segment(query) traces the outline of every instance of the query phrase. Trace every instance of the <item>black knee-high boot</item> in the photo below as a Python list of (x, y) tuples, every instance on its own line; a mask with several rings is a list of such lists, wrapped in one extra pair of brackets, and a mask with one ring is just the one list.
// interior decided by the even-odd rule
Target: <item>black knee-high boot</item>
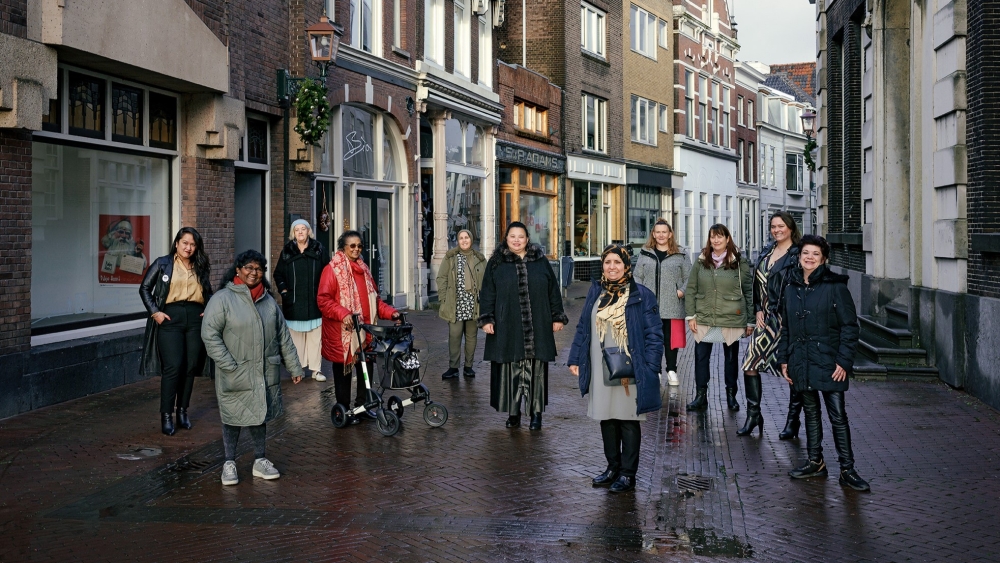
[(753, 376), (744, 374), (744, 381), (747, 406), (747, 418), (744, 426), (737, 431), (738, 436), (750, 435), (755, 427), (759, 427), (762, 436), (763, 430), (763, 420), (760, 407), (762, 394), (762, 384), (760, 375)]
[(790, 394), (787, 417), (785, 427), (779, 434), (779, 440), (787, 440), (797, 438), (800, 427), (800, 422), (799, 417), (802, 410), (802, 402), (801, 395), (791, 386), (789, 386)]

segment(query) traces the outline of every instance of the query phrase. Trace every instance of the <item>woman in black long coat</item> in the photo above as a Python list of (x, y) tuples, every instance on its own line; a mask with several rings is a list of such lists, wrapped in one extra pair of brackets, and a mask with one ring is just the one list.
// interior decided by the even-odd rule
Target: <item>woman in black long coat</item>
[(529, 427), (533, 431), (541, 428), (542, 413), (547, 402), (547, 379), (548, 365), (556, 356), (554, 333), (560, 331), (568, 321), (564, 311), (558, 281), (541, 247), (530, 243), (526, 226), (518, 221), (508, 225), (505, 237), (488, 261), (480, 295), (480, 325), (486, 334), (484, 359), (492, 362), (491, 375), (491, 406), (499, 412), (506, 411), (509, 415), (505, 426), (512, 428), (520, 426), (521, 402), (523, 398), (531, 420)]
[(871, 488), (855, 471), (848, 419), (845, 408), (844, 393), (849, 389), (849, 377), (853, 370), (853, 361), (859, 337), (859, 327), (854, 301), (847, 286), (848, 276), (834, 273), (825, 266), (831, 249), (826, 240), (816, 235), (806, 235), (801, 238), (799, 258), (801, 269), (792, 270), (780, 307), (782, 319), (777, 355), (784, 377), (801, 396), (805, 412), (808, 458), (805, 464), (789, 472), (792, 478), (820, 477), (828, 474), (822, 454), (822, 426), (819, 396), (822, 392), (833, 434), (840, 465), (840, 483), (860, 491), (867, 491)]

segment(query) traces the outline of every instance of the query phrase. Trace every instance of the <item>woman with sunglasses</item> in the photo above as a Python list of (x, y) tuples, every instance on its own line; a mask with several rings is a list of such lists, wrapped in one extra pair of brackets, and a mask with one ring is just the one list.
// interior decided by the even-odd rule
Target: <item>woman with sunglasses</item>
[[(317, 303), (323, 318), (322, 327), (322, 343), (323, 357), (332, 362), (336, 402), (350, 409), (351, 367), (355, 366), (356, 378), (356, 391), (354, 407), (362, 406), (367, 400), (361, 364), (356, 361), (367, 342), (359, 342), (351, 316), (360, 313), (363, 323), (374, 324), (378, 318), (397, 320), (400, 313), (379, 298), (379, 292), (369, 268), (362, 259), (362, 236), (357, 230), (347, 230), (338, 238), (337, 245), (338, 249), (321, 275)], [(352, 418), (351, 423), (357, 423), (357, 419)]]
[(201, 333), (208, 355), (216, 364), (215, 386), (223, 428), (223, 440), (225, 459), (221, 477), (223, 485), (236, 485), (239, 481), (235, 462), (237, 446), (242, 428), (247, 427), (253, 440), (255, 460), (251, 471), (254, 477), (272, 481), (281, 475), (265, 455), (266, 423), (281, 415), (283, 410), (279, 368), (283, 364), (296, 384), (302, 380), (303, 370), (299, 363), (297, 352), (277, 303), (270, 294), (270, 287), (265, 276), (267, 261), (257, 250), (247, 250), (237, 256), (234, 264), (223, 276), (222, 286), (206, 307)]

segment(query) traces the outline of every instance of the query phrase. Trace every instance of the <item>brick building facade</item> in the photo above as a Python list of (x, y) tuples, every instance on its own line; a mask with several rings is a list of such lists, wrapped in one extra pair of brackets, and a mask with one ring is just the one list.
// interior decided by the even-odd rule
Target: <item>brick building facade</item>
[(760, 187), (758, 183), (759, 165), (758, 153), (759, 147), (757, 131), (757, 97), (759, 84), (764, 81), (764, 75), (752, 66), (739, 61), (735, 66), (736, 74), (735, 129), (737, 161), (737, 207), (738, 213), (733, 230), (738, 230), (741, 250), (751, 255), (761, 248), (766, 236), (762, 229), (760, 202)]

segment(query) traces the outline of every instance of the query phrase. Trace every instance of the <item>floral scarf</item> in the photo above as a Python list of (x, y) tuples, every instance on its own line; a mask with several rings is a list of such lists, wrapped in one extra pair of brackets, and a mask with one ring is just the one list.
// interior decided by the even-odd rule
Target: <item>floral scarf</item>
[[(377, 292), (373, 278), (367, 265), (361, 259), (354, 263), (340, 250), (333, 255), (330, 264), (337, 281), (339, 289), (339, 303), (353, 313), (361, 314), (363, 311), (361, 297), (354, 279), (353, 269), (361, 269), (364, 273), (367, 294), (365, 297), (369, 300), (369, 311), (372, 318), (363, 320), (374, 324), (377, 313)], [(341, 339), (344, 356), (343, 363), (347, 363), (347, 359), (353, 355), (357, 359), (355, 352), (359, 350), (361, 346), (355, 330), (342, 330)]]

